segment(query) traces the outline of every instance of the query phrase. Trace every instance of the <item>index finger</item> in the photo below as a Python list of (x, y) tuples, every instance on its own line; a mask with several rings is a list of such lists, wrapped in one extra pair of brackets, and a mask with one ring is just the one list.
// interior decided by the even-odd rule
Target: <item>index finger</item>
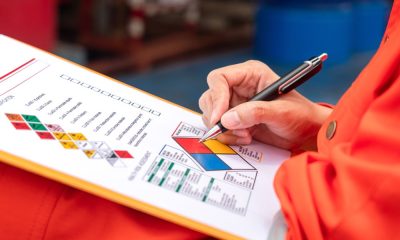
[(230, 88), (229, 84), (227, 80), (223, 75), (219, 73), (218, 69), (211, 72), (210, 73), (207, 78), (207, 82), (209, 86), (208, 95), (209, 99), (208, 104), (209, 104), (208, 108), (211, 112), (210, 119), (209, 119), (212, 124), (215, 124), (219, 120), (223, 113), (227, 111), (229, 108), (230, 94), (231, 96)]
[(211, 112), (210, 122), (215, 123), (221, 118), (222, 114), (226, 112), (232, 104), (236, 105), (239, 103), (251, 98), (262, 89), (277, 79), (278, 79), (278, 75), (274, 72), (265, 64), (259, 61), (254, 60), (250, 60), (245, 62), (220, 68), (210, 72), (207, 78), (207, 82), (209, 87), (210, 106), (207, 107)]
[(248, 98), (252, 96), (256, 93), (258, 83), (260, 82), (261, 76), (267, 66), (259, 61), (251, 61), (253, 60), (242, 63), (228, 66), (213, 70), (207, 75), (207, 82), (209, 87), (208, 94), (210, 106), (206, 107), (211, 110), (210, 123), (216, 123), (221, 118), (222, 114), (226, 112), (229, 108), (234, 88), (238, 95), (240, 95)]

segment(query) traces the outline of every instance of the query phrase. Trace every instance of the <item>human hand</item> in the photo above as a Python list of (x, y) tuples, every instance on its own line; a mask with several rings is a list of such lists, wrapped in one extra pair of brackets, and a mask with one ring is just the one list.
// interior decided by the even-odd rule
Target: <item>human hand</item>
[(240, 145), (249, 144), (253, 138), (259, 141), (286, 149), (303, 148), (315, 148), (316, 144), (316, 137), (321, 125), (330, 113), (331, 109), (319, 105), (308, 100), (296, 91), (292, 91), (284, 95), (273, 101), (254, 101), (248, 102), (254, 95), (279, 78), (268, 66), (258, 61), (251, 60), (246, 62), (221, 68), (214, 70), (208, 75), (207, 80), (209, 88), (199, 99), (199, 104), (200, 108), (203, 112), (203, 121), (209, 127), (213, 126), (220, 119), (223, 126), (230, 130), (218, 136), (219, 141), (229, 144), (238, 144)]

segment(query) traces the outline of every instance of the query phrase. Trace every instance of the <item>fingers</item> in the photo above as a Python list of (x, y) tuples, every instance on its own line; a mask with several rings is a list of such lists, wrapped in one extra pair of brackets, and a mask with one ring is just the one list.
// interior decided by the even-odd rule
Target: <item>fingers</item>
[(265, 64), (259, 61), (254, 60), (250, 60), (245, 62), (228, 66), (213, 70), (209, 74), (207, 78), (207, 82), (210, 88), (211, 89), (215, 87), (220, 87), (219, 82), (220, 79), (225, 80), (229, 86), (241, 86), (250, 85), (254, 86), (258, 84), (261, 79), (271, 82), (277, 79), (277, 75)]
[(210, 72), (207, 78), (209, 89), (200, 97), (199, 102), (200, 109), (203, 111), (203, 119), (206, 125), (209, 126), (214, 124), (221, 118), (222, 114), (228, 110), (230, 106), (234, 106), (245, 101), (259, 91), (259, 87), (264, 87), (267, 83), (260, 83), (261, 79), (265, 80), (266, 79), (270, 81), (275, 80), (277, 76), (268, 66), (258, 61), (248, 61), (243, 63), (233, 65), (217, 69)]
[(252, 141), (252, 137), (248, 129), (241, 129), (240, 130), (228, 131), (223, 134), (219, 135), (217, 138), (220, 142), (231, 145), (246, 145), (251, 143)]
[(277, 101), (271, 102), (254, 101), (252, 102), (247, 102), (239, 105), (229, 110), (229, 111), (222, 115), (221, 120), (222, 125), (226, 128), (231, 130), (240, 129), (244, 129), (249, 128), (256, 125), (260, 123), (267, 123), (273, 121), (274, 115), (275, 117), (277, 113), (276, 102)]
[(232, 93), (231, 88), (235, 85), (231, 83), (232, 79), (226, 76), (225, 74), (234, 72), (236, 68), (230, 66), (228, 67), (222, 68), (211, 71), (207, 77), (207, 82), (210, 90), (206, 91), (208, 103), (208, 117), (211, 123), (215, 124), (219, 120), (223, 113), (229, 109), (231, 96)]
[(203, 122), (204, 122), (206, 126), (210, 127), (218, 122), (222, 114), (228, 109), (229, 105), (229, 96), (226, 100), (222, 98), (218, 100), (215, 100), (216, 96), (219, 96), (210, 89), (205, 92), (202, 95), (199, 100), (199, 106), (200, 108), (203, 113), (202, 118), (203, 116)]
[(203, 121), (207, 127), (211, 127), (209, 126), (213, 124), (208, 120), (210, 120), (211, 110), (212, 110), (211, 103), (211, 96), (210, 90), (207, 90), (207, 91), (203, 93), (199, 99), (199, 107), (203, 114), (202, 117)]

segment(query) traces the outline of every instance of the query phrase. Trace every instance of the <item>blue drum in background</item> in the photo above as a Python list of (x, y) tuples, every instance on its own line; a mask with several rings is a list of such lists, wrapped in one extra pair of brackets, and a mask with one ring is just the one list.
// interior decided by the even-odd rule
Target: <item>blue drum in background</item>
[(353, 38), (353, 42), (354, 50), (359, 52), (362, 51), (369, 51), (377, 49), (383, 36), (389, 14), (390, 7), (388, 1), (380, 1), (376, 0), (374, 1), (358, 1), (353, 4), (353, 17), (354, 25)]
[(384, 1), (363, 1), (359, 2), (343, 1), (291, 1), (283, 3), (272, 1), (261, 2), (256, 17), (255, 40), (255, 54), (257, 58), (263, 61), (272, 61), (277, 63), (290, 64), (297, 63), (312, 56), (326, 51), (329, 55), (329, 64), (345, 62), (355, 51), (375, 50), (379, 44), (387, 20), (388, 10), (388, 4)]

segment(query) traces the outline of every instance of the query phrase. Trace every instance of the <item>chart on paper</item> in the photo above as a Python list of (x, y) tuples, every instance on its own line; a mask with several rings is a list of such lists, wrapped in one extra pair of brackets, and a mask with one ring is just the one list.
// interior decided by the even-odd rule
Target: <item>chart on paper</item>
[(144, 178), (148, 182), (160, 187), (205, 203), (239, 214), (245, 215), (257, 175), (257, 169), (248, 162), (252, 160), (244, 154), (243, 156), (232, 147), (224, 144), (216, 140), (209, 140), (205, 142), (199, 142), (200, 138), (204, 135), (205, 131), (182, 121), (172, 134), (171, 137), (175, 142), (174, 146), (166, 145), (162, 148), (156, 160), (155, 160)]
[(250, 239), (266, 238), (272, 216), (279, 207), (272, 186), (273, 176), (281, 161), (290, 154), (286, 151), (256, 142), (246, 146), (228, 146), (216, 140), (198, 142), (207, 129), (202, 122), (200, 115), (139, 90), (126, 85), (0, 35), (0, 124), (2, 135), (0, 139), (0, 160), (91, 193), (145, 212), (221, 238), (240, 237)]
[(59, 142), (61, 147), (67, 150), (79, 150), (86, 155), (88, 159), (102, 159), (107, 161), (112, 167), (126, 167), (126, 166), (123, 160), (129, 159), (133, 159), (133, 157), (127, 150), (113, 150), (105, 141), (93, 141), (89, 140), (81, 133), (66, 132), (59, 124), (50, 124), (41, 122), (38, 117), (33, 115), (19, 114), (5, 113), (7, 117), (16, 130), (32, 130), (41, 140), (51, 140)]

